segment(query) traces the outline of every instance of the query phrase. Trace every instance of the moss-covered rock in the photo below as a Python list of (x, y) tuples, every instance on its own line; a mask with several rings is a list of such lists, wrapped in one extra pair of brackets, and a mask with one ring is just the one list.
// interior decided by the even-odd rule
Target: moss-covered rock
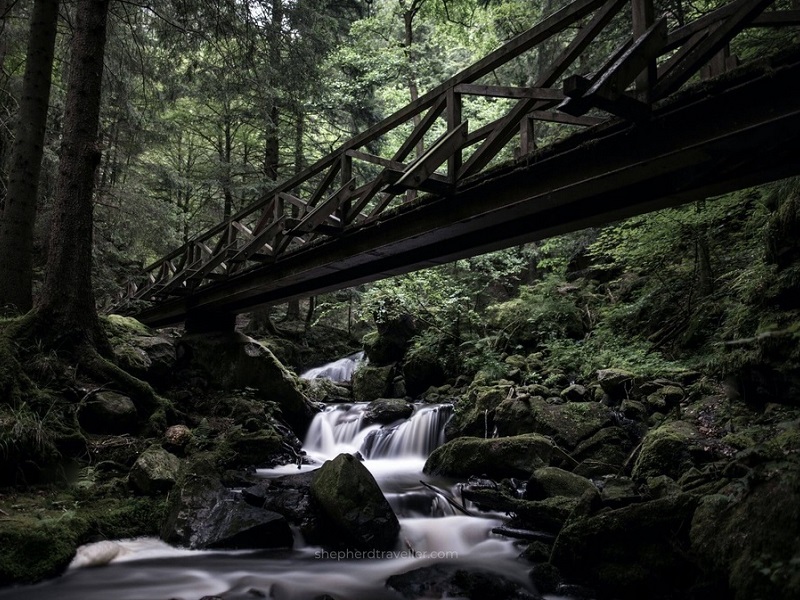
[(550, 560), (557, 566), (568, 580), (584, 584), (612, 597), (633, 600), (665, 598), (694, 584), (699, 571), (688, 558), (688, 530), (697, 501), (689, 495), (678, 495), (570, 519), (558, 535)]
[(494, 427), (494, 418), (496, 409), (508, 396), (509, 386), (475, 386), (470, 388), (466, 396), (461, 398), (456, 402), (453, 416), (447, 425), (446, 434), (449, 439), (461, 436), (479, 436), (484, 437), (492, 434)]
[(494, 422), (500, 435), (511, 435), (523, 433), (537, 433), (552, 437), (554, 441), (568, 449), (573, 448), (605, 427), (612, 424), (612, 415), (608, 408), (596, 402), (570, 402), (563, 404), (551, 404), (539, 397), (521, 397), (505, 399), (495, 410)]
[(507, 513), (516, 515), (515, 524), (520, 527), (540, 532), (557, 533), (579, 504), (581, 499), (563, 496), (558, 496), (535, 501), (531, 500), (521, 499), (511, 494), (509, 490), (503, 487), (497, 489), (482, 487), (470, 487), (462, 489), (463, 498), (472, 502), (482, 510)]
[(251, 338), (235, 332), (223, 333), (186, 334), (178, 343), (182, 361), (206, 371), (212, 382), (223, 389), (254, 388), (264, 399), (274, 402), (278, 407), (283, 418), (297, 432), (304, 432), (316, 410), (302, 393), (297, 377), (287, 370), (266, 347)]
[(426, 348), (409, 352), (402, 366), (402, 372), (407, 392), (411, 397), (415, 398), (421, 395), (431, 387), (440, 386), (445, 382), (445, 373), (440, 361), (440, 357), (436, 355), (432, 349)]
[(757, 478), (749, 492), (738, 499), (737, 487), (731, 486), (729, 494), (716, 494), (703, 497), (692, 521), (690, 536), (693, 554), (699, 558), (703, 567), (729, 589), (736, 600), (750, 600), (756, 598), (767, 598), (777, 600), (791, 600), (800, 597), (800, 466), (785, 463), (772, 465)]
[(89, 433), (100, 434), (116, 434), (133, 433), (137, 427), (138, 416), (136, 406), (130, 397), (110, 391), (101, 391), (96, 393), (82, 403), (79, 408), (78, 417), (81, 427)]
[(356, 402), (370, 402), (379, 398), (384, 398), (391, 395), (394, 370), (394, 366), (381, 366), (363, 365), (354, 372), (352, 385), (353, 387), (353, 397)]
[(365, 335), (363, 339), (364, 350), (371, 364), (378, 366), (389, 365), (402, 360), (408, 348), (410, 340), (417, 331), (413, 319), (410, 315), (402, 315), (395, 318), (379, 322), (376, 330)]
[(691, 450), (699, 437), (699, 433), (691, 424), (681, 421), (670, 421), (651, 431), (645, 436), (640, 453), (634, 465), (632, 476), (636, 479), (643, 479), (660, 475), (666, 475), (676, 480), (680, 478), (682, 474), (694, 465)]
[(556, 467), (543, 467), (535, 471), (527, 483), (525, 498), (531, 500), (542, 500), (549, 497), (559, 496), (579, 498), (587, 491), (596, 490), (595, 486), (588, 479)]
[(614, 399), (621, 400), (630, 396), (633, 390), (636, 379), (636, 375), (623, 369), (613, 368), (598, 370), (596, 374), (596, 379), (602, 388), (604, 392)]
[(153, 495), (169, 491), (174, 485), (178, 477), (180, 466), (180, 460), (174, 455), (159, 446), (151, 446), (137, 458), (128, 476), (128, 483), (134, 491), (146, 495)]
[(645, 402), (652, 413), (656, 411), (664, 413), (676, 407), (685, 396), (683, 389), (675, 385), (665, 385), (646, 397)]
[(174, 369), (176, 361), (175, 348), (173, 340), (166, 336), (155, 333), (143, 324), (132, 317), (126, 317), (118, 315), (109, 315), (101, 320), (118, 364), (126, 371), (144, 380), (157, 385), (167, 383)]
[(517, 436), (487, 439), (466, 437), (453, 440), (436, 449), (429, 457), (425, 464), (424, 470), (425, 474), (464, 477), (472, 475), (486, 475), (494, 478), (513, 477), (528, 477), (537, 469), (550, 464), (555, 452), (551, 440), (535, 433)]
[(322, 524), (330, 535), (327, 541), (331, 545), (367, 549), (390, 549), (395, 545), (400, 528), (398, 520), (372, 475), (360, 461), (350, 454), (340, 454), (334, 459), (326, 462), (315, 473), (311, 486), (311, 496), (320, 507), (325, 520)]
[(414, 409), (413, 405), (402, 399), (396, 398), (380, 398), (373, 401), (368, 405), (364, 415), (364, 420), (368, 423), (390, 424), (403, 419), (410, 417)]
[(571, 452), (572, 457), (580, 463), (573, 469), (575, 473), (589, 478), (618, 473), (624, 468), (635, 446), (634, 441), (626, 430), (620, 427), (606, 427), (582, 442)]
[(68, 523), (52, 522), (38, 523), (32, 520), (17, 521), (10, 520), (0, 522), (0, 585), (7, 585), (15, 583), (32, 583), (61, 574), (71, 561), (79, 544), (79, 535)]

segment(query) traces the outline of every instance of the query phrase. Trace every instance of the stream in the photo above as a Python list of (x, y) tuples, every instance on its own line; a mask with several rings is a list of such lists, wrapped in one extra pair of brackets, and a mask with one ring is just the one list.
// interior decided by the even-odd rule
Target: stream
[[(402, 596), (384, 585), (389, 576), (426, 566), (445, 563), (491, 571), (532, 589), (527, 574), (531, 565), (518, 558), (521, 549), (509, 539), (490, 532), (501, 523), (501, 515), (465, 516), (455, 511), (444, 497), (420, 484), (420, 480), (459, 496), (455, 482), (426, 476), (421, 472), (428, 454), (444, 441), (444, 427), (452, 411), (451, 405), (416, 405), (411, 418), (390, 426), (366, 425), (364, 419), (365, 404), (335, 404), (316, 415), (303, 442), (309, 461), (300, 468), (309, 471), (342, 452), (359, 452), (401, 521), (400, 541), (395, 551), (356, 554), (331, 552), (306, 544), (296, 532), (294, 549), (275, 551), (195, 551), (172, 547), (155, 538), (102, 542), (82, 547), (69, 570), (59, 578), (31, 586), (0, 589), (0, 599), (81, 600), (199, 600), (207, 596), (237, 599), (264, 597), (280, 600), (314, 600), (328, 593), (338, 600), (398, 600)], [(265, 478), (299, 472), (296, 464), (257, 471)]]

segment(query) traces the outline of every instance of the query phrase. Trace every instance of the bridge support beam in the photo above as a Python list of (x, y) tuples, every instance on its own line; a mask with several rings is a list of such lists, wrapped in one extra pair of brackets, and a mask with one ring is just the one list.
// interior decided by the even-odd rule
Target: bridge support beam
[(232, 332), (235, 330), (236, 315), (228, 312), (201, 312), (197, 313), (189, 312), (186, 318), (184, 327), (187, 334), (213, 333)]

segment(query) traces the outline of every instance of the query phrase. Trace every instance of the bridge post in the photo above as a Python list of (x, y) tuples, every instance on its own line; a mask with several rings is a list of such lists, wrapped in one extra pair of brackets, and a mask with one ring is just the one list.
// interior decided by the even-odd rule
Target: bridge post
[(222, 312), (204, 313), (190, 313), (187, 316), (184, 326), (186, 334), (192, 334), (222, 332), (231, 332), (235, 330), (236, 314)]
[[(341, 157), (340, 176), (342, 186), (346, 185), (352, 178), (352, 157), (343, 152)], [(336, 210), (343, 226), (346, 223), (347, 217), (351, 210), (351, 200), (348, 198), (341, 203), (340, 208)]]
[[(635, 40), (644, 34), (655, 22), (655, 17), (653, 0), (631, 0), (632, 13), (633, 39)], [(635, 91), (638, 98), (644, 102), (649, 103), (650, 92), (657, 78), (657, 68), (655, 58), (648, 63), (647, 68), (639, 75), (635, 81)]]
[[(461, 94), (455, 92), (454, 88), (450, 88), (447, 92), (447, 129), (449, 133), (454, 130), (462, 123), (462, 99)], [(458, 148), (455, 152), (448, 160), (448, 179), (454, 186), (457, 182), (457, 177), (462, 165), (462, 149)]]

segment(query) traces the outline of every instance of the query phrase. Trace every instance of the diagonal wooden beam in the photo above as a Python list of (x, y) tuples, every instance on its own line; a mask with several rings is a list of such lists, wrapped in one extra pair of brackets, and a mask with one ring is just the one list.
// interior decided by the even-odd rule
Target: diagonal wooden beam
[(434, 174), (435, 170), (457, 151), (462, 148), (466, 140), (468, 122), (464, 121), (451, 131), (445, 134), (427, 151), (406, 169), (405, 173), (396, 183), (394, 187), (408, 189), (417, 189)]
[(454, 88), (454, 92), (462, 94), (498, 98), (529, 98), (539, 100), (564, 100), (563, 90), (552, 88), (518, 87), (472, 84), (460, 84)]
[(648, 66), (658, 55), (666, 42), (667, 36), (667, 19), (663, 17), (657, 21), (607, 68), (585, 93), (579, 93), (579, 90), (567, 90), (567, 95), (573, 95), (557, 107), (563, 112), (577, 116), (583, 115), (593, 106), (625, 118), (632, 118), (637, 120), (649, 114), (649, 106), (625, 94), (625, 90)]
[(355, 179), (352, 178), (347, 182), (333, 194), (323, 202), (316, 207), (303, 218), (299, 221), (297, 225), (287, 232), (287, 235), (295, 235), (312, 231), (318, 226), (324, 223), (342, 203), (351, 197), (352, 192), (355, 188)]
[(659, 100), (678, 90), (685, 83), (706, 63), (718, 52), (724, 48), (732, 38), (745, 28), (751, 21), (775, 0), (738, 0), (733, 4), (737, 7), (734, 12), (720, 22), (704, 36), (700, 37), (693, 43), (687, 43), (676, 54), (658, 73), (658, 80), (653, 91), (653, 100)]

